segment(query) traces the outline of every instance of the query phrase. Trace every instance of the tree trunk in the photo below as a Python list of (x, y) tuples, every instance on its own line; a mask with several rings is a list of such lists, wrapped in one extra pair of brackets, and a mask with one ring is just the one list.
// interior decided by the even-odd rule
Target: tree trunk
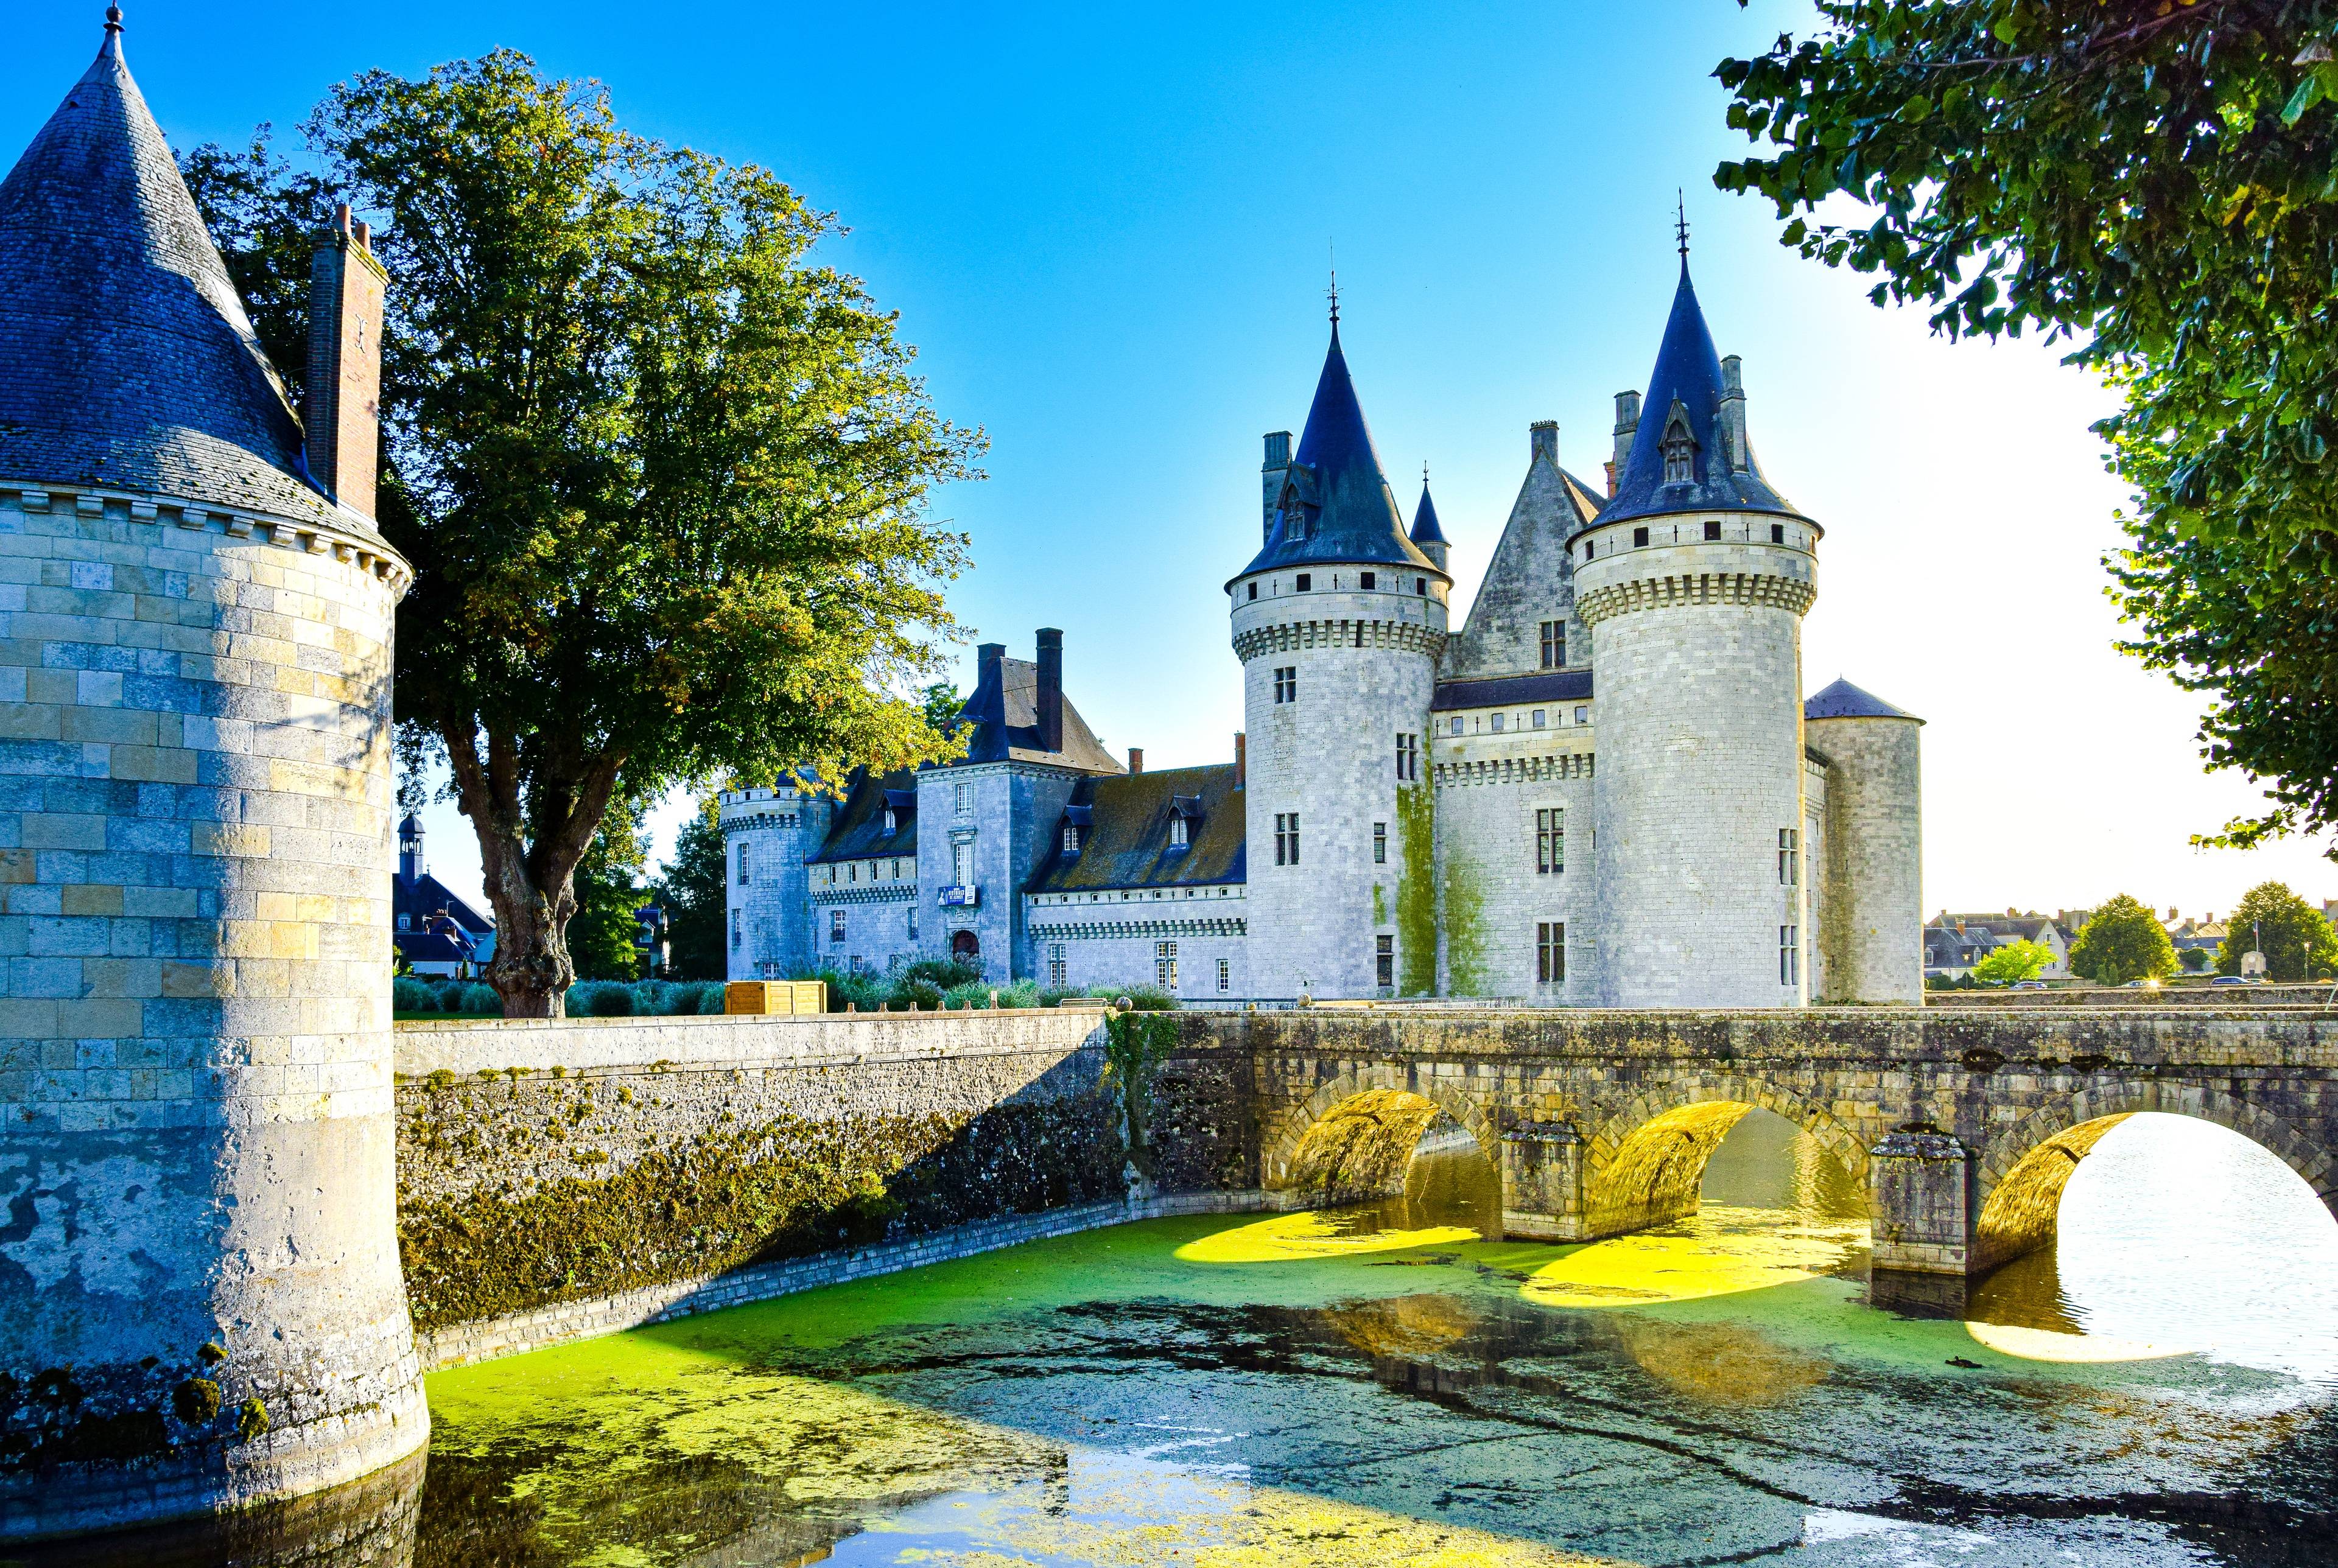
[(565, 992), (575, 977), (565, 932), (576, 906), (572, 873), (596, 835), (613, 794), (623, 760), (620, 755), (573, 753), (540, 760), (523, 783), (518, 749), (509, 737), (490, 730), (484, 763), (474, 734), (452, 726), (442, 728), (461, 809), (471, 820), (481, 848), (484, 887), (496, 921), (496, 952), (483, 976), (497, 993), (506, 1018), (564, 1017)]

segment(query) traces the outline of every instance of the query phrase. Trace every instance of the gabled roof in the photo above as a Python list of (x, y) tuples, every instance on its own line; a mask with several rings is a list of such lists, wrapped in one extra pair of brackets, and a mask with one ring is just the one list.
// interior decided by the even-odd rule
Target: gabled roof
[(118, 488), (319, 522), (369, 537), (371, 524), (325, 498), (307, 479), (300, 429), (154, 120), (124, 64), (118, 24), (111, 23), (97, 57), (0, 184), (0, 478)]
[(1433, 689), (1431, 710), (1435, 712), (1540, 702), (1582, 701), (1593, 696), (1593, 671), (1586, 667), (1507, 677), (1439, 681)]
[(1571, 618), (1574, 563), (1567, 542), (1598, 511), (1600, 497), (1557, 463), (1556, 427), (1545, 442), (1537, 426), (1525, 478), (1459, 632), (1449, 641), (1441, 659), (1441, 671), (1449, 678), (1475, 678), (1537, 671), (1541, 666), (1540, 623)]
[(1853, 718), (1879, 718), (1905, 720), (1921, 724), (1922, 720), (1841, 678), (1805, 701), (1805, 720)]
[[(1341, 563), (1396, 564), (1450, 580), (1410, 540), (1356, 396), (1335, 323), (1314, 397), (1264, 548), (1232, 580), (1282, 565)], [(1297, 537), (1296, 521), (1304, 516), (1305, 537)]]
[[(1748, 445), (1743, 471), (1732, 471), (1720, 425), (1724, 382), (1718, 355), (1695, 296), (1684, 254), (1678, 285), (1659, 351), (1643, 398), (1643, 411), (1615, 495), (1606, 500), (1596, 521), (1602, 523), (1683, 511), (1762, 511), (1800, 515), (1795, 507), (1770, 486)], [(1694, 480), (1665, 483), (1664, 435), (1676, 413), (1695, 444)]]
[[(1067, 816), (1086, 808), (1090, 817), (1077, 857), (1065, 856), (1056, 824), (1047, 824), (1052, 853), (1026, 889), (1032, 893), (1110, 890), (1242, 883), (1246, 879), (1246, 831), (1243, 793), (1233, 788), (1234, 770), (1231, 763), (1079, 780)], [(1169, 820), (1173, 811), (1187, 817), (1190, 843), (1181, 850), (1169, 846)]]
[(1002, 657), (981, 667), (976, 689), (959, 711), (960, 721), (972, 725), (965, 762), (1027, 761), (1101, 773), (1119, 773), (1125, 769), (1098, 742), (1067, 695), (1063, 699), (1062, 749), (1055, 752), (1042, 749), (1037, 724), (1036, 700), (1039, 671), (1034, 662)]
[[(906, 791), (914, 803), (916, 770), (903, 769), (876, 777), (860, 769), (849, 779), (843, 800), (830, 821), (830, 830), (818, 851), (807, 860), (812, 864), (894, 857), (914, 857), (917, 849), (917, 812), (899, 805), (896, 797)], [(885, 831), (885, 816), (889, 803), (894, 808), (895, 829), (889, 836)]]
[(418, 928), (425, 918), (445, 910), (465, 931), (479, 936), (495, 930), (492, 920), (482, 915), (427, 871), (410, 881), (401, 875), (392, 877), (392, 916), (408, 916), (410, 925)]
[(1421, 492), (1409, 537), (1414, 544), (1424, 546), (1432, 544), (1450, 544), (1442, 532), (1426, 476), (1424, 477)]

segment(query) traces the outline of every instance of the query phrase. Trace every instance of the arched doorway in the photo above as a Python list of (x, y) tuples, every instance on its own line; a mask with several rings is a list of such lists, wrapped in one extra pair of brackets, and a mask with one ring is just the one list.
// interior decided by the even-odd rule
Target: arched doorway
[(978, 937), (971, 929), (961, 928), (953, 933), (950, 948), (952, 959), (978, 966), (980, 955)]

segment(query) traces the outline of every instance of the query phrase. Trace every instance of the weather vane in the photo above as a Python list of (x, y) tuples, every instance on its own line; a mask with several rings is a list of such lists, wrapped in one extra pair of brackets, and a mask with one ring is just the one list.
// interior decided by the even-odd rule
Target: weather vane
[(1330, 320), (1335, 327), (1340, 320), (1339, 303), (1336, 277), (1336, 252), (1331, 241), (1327, 240), (1327, 251), (1331, 257), (1329, 297), (1330, 304)]
[(1676, 233), (1679, 254), (1685, 261), (1688, 254), (1689, 227), (1685, 219), (1685, 190), (1676, 187)]

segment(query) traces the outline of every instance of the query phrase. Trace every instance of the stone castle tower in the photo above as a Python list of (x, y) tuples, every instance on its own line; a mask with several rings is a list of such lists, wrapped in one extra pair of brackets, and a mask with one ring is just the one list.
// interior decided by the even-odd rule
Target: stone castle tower
[(1333, 310), (1331, 343), (1296, 455), (1277, 473), (1278, 436), (1269, 436), (1265, 532), (1262, 550), (1229, 583), (1233, 646), (1244, 669), (1250, 982), (1263, 995), (1369, 995), (1434, 969), (1432, 812), (1425, 762), (1438, 660), (1447, 639), (1448, 574), (1408, 534), (1354, 392)]
[(0, 185), (0, 954), (8, 972), (0, 1046), (0, 1420), (16, 1446), (0, 1471), (0, 1536), (17, 1537), (208, 1510), (339, 1483), (417, 1451), (427, 1427), (396, 1250), (388, 981), (393, 805), (389, 749), (392, 614), (411, 572), (372, 524), (383, 271), (347, 213), (321, 240), (315, 269), (308, 430), (297, 422), (123, 58), (119, 11), (110, 11), (100, 54)]
[(1815, 554), (1821, 530), (1768, 485), (1749, 445), (1738, 360), (1718, 358), (1690, 280), (1684, 247), (1680, 280), (1646, 393), (1618, 397), (1616, 490), (1574, 543), (1576, 608), (1589, 629), (1601, 710), (1593, 805), (1600, 926), (1593, 967), (1596, 997), (1606, 1005), (1795, 1006), (1806, 1001), (1807, 873), (1800, 622), (1815, 596)]

